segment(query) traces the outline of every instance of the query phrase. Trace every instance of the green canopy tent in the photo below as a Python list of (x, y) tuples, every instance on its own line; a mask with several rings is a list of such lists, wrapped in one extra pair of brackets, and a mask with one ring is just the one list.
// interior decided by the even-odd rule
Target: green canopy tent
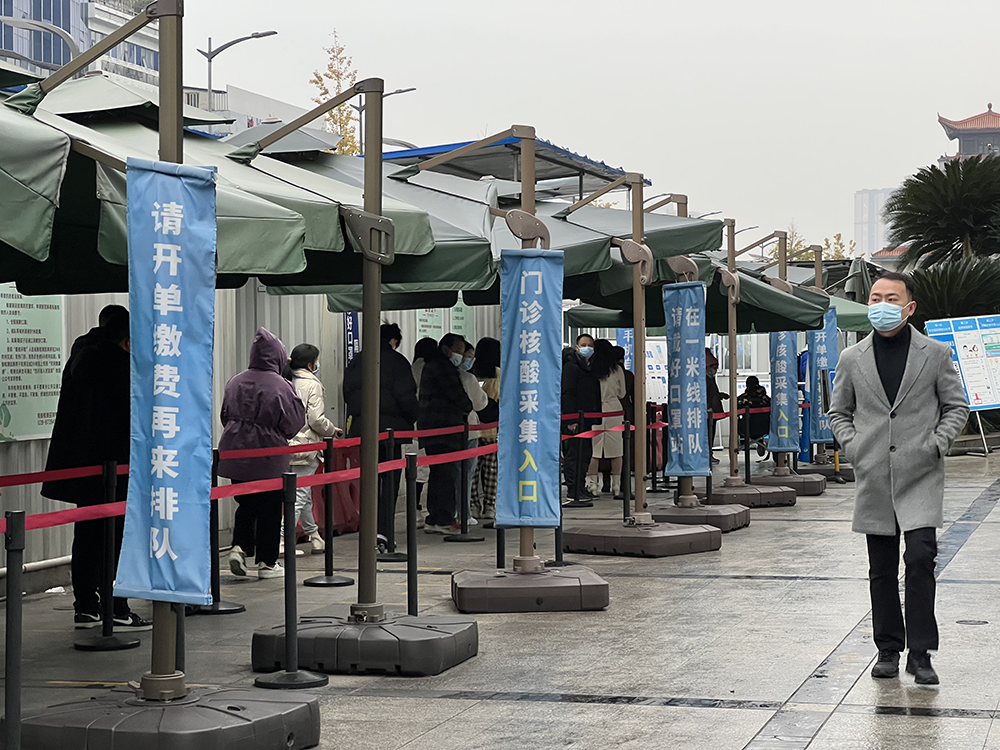
[(41, 76), (35, 74), (22, 67), (12, 64), (0, 59), (0, 89), (8, 88), (33, 83), (41, 79)]

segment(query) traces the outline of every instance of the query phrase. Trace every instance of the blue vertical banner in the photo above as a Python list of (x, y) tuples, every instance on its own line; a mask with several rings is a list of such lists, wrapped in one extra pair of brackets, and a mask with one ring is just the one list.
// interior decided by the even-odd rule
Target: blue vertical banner
[(798, 381), (797, 376), (797, 334), (793, 332), (771, 332), (770, 338), (771, 380), (771, 409), (768, 448), (771, 452), (797, 452), (799, 447)]
[(633, 366), (635, 355), (634, 328), (618, 328), (616, 331), (616, 337), (617, 345), (621, 347), (625, 350), (625, 369), (634, 372)]
[(663, 300), (665, 314), (668, 352), (668, 435), (670, 443), (669, 456), (665, 474), (672, 477), (710, 476), (710, 448), (708, 440), (708, 416), (705, 364), (705, 298), (706, 286), (704, 281), (664, 285)]
[(351, 362), (356, 355), (360, 352), (361, 346), (361, 335), (359, 319), (359, 314), (356, 312), (347, 312), (344, 316), (345, 363), (345, 365)]
[(127, 163), (129, 290), (131, 334), (131, 438), (129, 483), (123, 542), (115, 587), (115, 596), (193, 604), (211, 604), (209, 527), (212, 451), (212, 391), (216, 250), (216, 192), (214, 167), (199, 167), (131, 159)]
[(839, 360), (836, 309), (831, 305), (824, 317), (824, 327), (818, 330), (807, 332), (809, 385), (811, 406), (809, 411), (810, 443), (815, 444), (828, 444), (833, 442), (833, 435), (829, 417), (822, 410), (821, 370), (826, 370), (826, 376), (832, 393), (833, 376)]
[(500, 285), (501, 327), (500, 409), (498, 441), (498, 480), (495, 526), (500, 527), (558, 527), (560, 519), (561, 366), (563, 266), (563, 252), (538, 249), (521, 249), (501, 251)]

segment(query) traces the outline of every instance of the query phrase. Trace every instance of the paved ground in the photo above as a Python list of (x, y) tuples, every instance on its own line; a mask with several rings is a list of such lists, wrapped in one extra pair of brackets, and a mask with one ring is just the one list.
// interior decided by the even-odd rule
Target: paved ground
[[(661, 559), (566, 556), (591, 566), (611, 584), (611, 606), (605, 612), (479, 616), (480, 655), (436, 678), (333, 676), (323, 691), (323, 748), (437, 750), (480, 748), (685, 748), (769, 750), (883, 748), (1000, 748), (1000, 680), (996, 680), (1000, 616), (1000, 513), (996, 509), (1000, 458), (948, 458), (945, 528), (940, 537), (938, 608), (942, 648), (934, 662), (944, 683), (938, 688), (916, 687), (911, 677), (875, 682), (867, 676), (873, 657), (863, 538), (850, 532), (853, 485), (831, 487), (823, 497), (801, 498), (795, 507), (755, 510), (750, 528), (725, 535), (719, 552)], [(136, 679), (149, 665), (149, 634), (139, 650), (96, 655), (72, 649), (71, 595), (35, 595), (25, 603), (25, 707), (30, 708), (104, 693), (109, 685)], [(280, 621), (282, 581), (239, 580), (225, 574), (223, 597), (247, 604), (245, 615), (188, 618), (188, 676), (192, 683), (248, 686), (251, 630)], [(421, 612), (452, 614), (449, 570), (493, 567), (494, 543), (450, 545), (420, 532)], [(353, 599), (357, 589), (299, 588), (299, 611), (304, 614)], [(383, 602), (405, 609), (404, 565), (387, 565), (378, 579)], [(608, 499), (567, 519), (616, 518), (621, 504)], [(336, 540), (338, 566), (355, 568), (356, 537)], [(551, 556), (552, 533), (539, 534), (539, 553)], [(322, 557), (305, 557), (299, 567), (321, 568)]]

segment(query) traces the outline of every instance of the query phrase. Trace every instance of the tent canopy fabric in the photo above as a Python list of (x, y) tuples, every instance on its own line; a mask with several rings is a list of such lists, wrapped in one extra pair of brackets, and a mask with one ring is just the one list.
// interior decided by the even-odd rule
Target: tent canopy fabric
[(873, 329), (867, 315), (868, 306), (838, 297), (831, 297), (830, 302), (831, 306), (836, 307), (838, 328), (845, 331), (864, 333), (871, 332)]
[[(338, 134), (318, 129), (304, 127), (294, 131), (263, 150), (262, 153), (269, 155), (319, 152), (335, 149), (344, 136)], [(262, 123), (227, 137), (221, 140), (233, 148), (254, 143), (282, 127), (284, 123), (280, 121)]]
[(43, 77), (27, 70), (27, 69), (0, 59), (0, 89), (29, 84), (39, 81)]

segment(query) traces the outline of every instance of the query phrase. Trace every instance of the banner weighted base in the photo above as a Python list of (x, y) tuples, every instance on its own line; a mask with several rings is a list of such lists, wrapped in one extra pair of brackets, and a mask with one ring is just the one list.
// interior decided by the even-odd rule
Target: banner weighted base
[(705, 525), (686, 526), (671, 524), (640, 525), (631, 526), (606, 524), (568, 528), (564, 530), (564, 551), (588, 554), (651, 557), (662, 557), (713, 551), (721, 548), (721, 531), (716, 527)]
[(303, 585), (311, 587), (338, 587), (354, 585), (355, 579), (346, 576), (336, 575), (327, 576), (323, 575), (309, 578), (303, 581)]
[(783, 475), (771, 474), (772, 475), (751, 476), (751, 484), (758, 486), (785, 487), (793, 489), (798, 496), (813, 496), (822, 494), (826, 489), (826, 478), (819, 474), (787, 474)]
[(741, 486), (718, 486), (713, 488), (711, 497), (701, 499), (705, 504), (716, 505), (737, 504), (752, 508), (765, 507), (792, 506), (796, 504), (796, 494), (794, 489), (784, 486), (753, 486), (745, 484)]
[(329, 682), (329, 676), (301, 670), (297, 670), (293, 672), (282, 671), (255, 678), (254, 685), (259, 688), (277, 690), (300, 689), (313, 689), (327, 686)]
[(246, 689), (196, 689), (186, 698), (171, 702), (148, 701), (137, 698), (131, 690), (119, 689), (99, 698), (56, 705), (27, 714), (23, 720), (22, 750), (53, 750), (101, 747), (154, 747), (158, 750), (188, 750), (204, 748), (223, 750), (245, 750), (249, 738), (274, 737), (273, 744), (296, 750), (318, 746), (320, 738), (319, 700), (314, 696), (300, 694), (290, 695)]
[(407, 562), (407, 554), (404, 552), (384, 552), (382, 553), (378, 553), (376, 558), (377, 562), (396, 563), (403, 563)]
[(460, 611), (474, 613), (494, 613), (584, 611), (602, 610), (609, 605), (609, 585), (592, 570), (581, 565), (569, 565), (555, 569), (543, 568), (534, 572), (520, 572), (512, 570), (464, 570), (452, 574), (452, 599)]
[[(381, 622), (357, 622), (345, 615), (313, 615), (301, 619), (298, 625), (298, 644), (299, 668), (330, 674), (351, 674), (366, 673), (411, 676), (426, 676), (437, 675), (478, 654), (478, 625), (474, 619), (454, 616), (412, 616), (389, 613)], [(284, 668), (284, 626), (254, 632), (252, 644), (252, 667), (256, 672), (273, 671)]]
[[(799, 463), (799, 470), (805, 473), (821, 475), (829, 479), (834, 477), (838, 473), (835, 468), (833, 462), (824, 464)], [(839, 474), (843, 479), (849, 482), (855, 481), (855, 473), (852, 465), (841, 463), (840, 467)]]
[(99, 636), (74, 643), (74, 648), (83, 651), (95, 652), (127, 650), (137, 648), (141, 645), (140, 639), (115, 635), (110, 636)]
[(246, 611), (245, 605), (239, 603), (226, 601), (220, 601), (209, 605), (202, 605), (195, 608), (193, 614), (200, 615), (221, 615), (241, 613)]
[(683, 525), (706, 525), (714, 527), (725, 533), (747, 527), (750, 523), (750, 510), (747, 506), (730, 504), (731, 505), (698, 505), (694, 507), (683, 507), (672, 505), (651, 508), (653, 520), (658, 523), (663, 523)]

